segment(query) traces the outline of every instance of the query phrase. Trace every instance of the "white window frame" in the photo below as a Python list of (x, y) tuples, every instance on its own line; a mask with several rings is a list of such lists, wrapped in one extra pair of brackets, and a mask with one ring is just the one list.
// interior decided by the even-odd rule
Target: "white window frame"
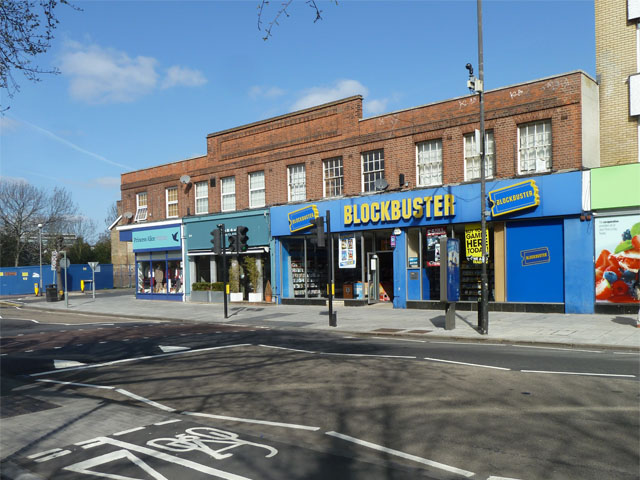
[[(147, 192), (141, 192), (136, 194), (136, 212), (134, 220), (136, 223), (140, 222), (144, 222), (147, 220), (148, 212), (148, 197)], [(142, 198), (144, 198), (144, 205), (141, 201)]]
[[(221, 211), (225, 212), (228, 211), (236, 211), (236, 193), (235, 176), (227, 177), (221, 178), (220, 185), (221, 183)], [(225, 209), (225, 199), (230, 201), (227, 203), (231, 203), (234, 205), (231, 207), (227, 206)]]
[[(208, 183), (209, 182), (205, 181), (195, 183), (195, 214), (198, 215), (203, 214), (207, 214), (209, 209), (208, 200)], [(201, 201), (204, 200), (204, 202)]]
[(384, 149), (378, 149), (361, 153), (361, 167), (362, 175), (361, 177), (362, 183), (361, 182), (362, 192), (375, 192), (375, 181), (384, 177)]
[(288, 175), (287, 173), (288, 181), (288, 201), (302, 201), (306, 200), (306, 167), (304, 163), (301, 164), (291, 165), (287, 167)]
[[(255, 208), (264, 207), (266, 203), (265, 198), (266, 187), (265, 180), (265, 173), (263, 169), (262, 171), (250, 172), (248, 176), (249, 190), (249, 208)], [(256, 186), (256, 182), (260, 177), (260, 173), (262, 181), (257, 183)], [(253, 197), (257, 197), (258, 202), (257, 200)]]
[(441, 185), (443, 181), (443, 173), (442, 138), (416, 143), (416, 172), (417, 186), (426, 186)]
[(550, 119), (547, 120), (532, 122), (518, 126), (518, 174), (526, 174), (547, 172), (551, 171), (552, 163), (552, 123)]
[(343, 157), (340, 156), (327, 159), (323, 161), (323, 197), (335, 197), (343, 195), (344, 187), (344, 178)]
[[(476, 140), (475, 133), (465, 134), (463, 139), (464, 165), (464, 175), (465, 181), (469, 181), (480, 180), (480, 162), (479, 149), (476, 148)], [(485, 130), (485, 178), (493, 178), (494, 174), (495, 156), (495, 142), (493, 130)]]
[[(165, 189), (166, 207), (166, 218), (175, 218), (179, 216), (178, 205), (178, 187), (169, 187)], [(169, 194), (170, 190), (171, 192), (175, 191), (175, 200), (169, 200)], [(176, 214), (170, 216), (169, 209), (175, 205)]]

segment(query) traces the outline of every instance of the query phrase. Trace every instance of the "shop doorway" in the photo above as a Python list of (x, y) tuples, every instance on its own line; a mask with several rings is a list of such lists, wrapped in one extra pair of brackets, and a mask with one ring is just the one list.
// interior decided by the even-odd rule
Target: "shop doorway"
[(368, 304), (379, 303), (379, 259), (378, 255), (374, 253), (368, 252), (367, 255), (368, 275), (367, 279), (368, 285)]
[(367, 283), (368, 303), (372, 304), (380, 302), (389, 302), (393, 301), (394, 270), (393, 265), (394, 251), (392, 245), (392, 230), (380, 230), (364, 233), (364, 242), (367, 262), (366, 266), (367, 272)]

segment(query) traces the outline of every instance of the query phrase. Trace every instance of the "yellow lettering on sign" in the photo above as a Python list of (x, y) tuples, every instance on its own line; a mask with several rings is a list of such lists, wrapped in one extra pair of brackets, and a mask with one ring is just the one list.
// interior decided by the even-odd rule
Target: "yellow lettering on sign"
[(391, 219), (395, 221), (399, 220), (401, 216), (400, 206), (400, 202), (397, 200), (392, 200), (391, 203)]
[(444, 216), (454, 216), (455, 214), (454, 199), (454, 195), (452, 194), (446, 194), (444, 197)]
[(377, 202), (373, 202), (371, 206), (370, 214), (371, 222), (378, 222), (380, 219), (380, 206)]
[(362, 204), (361, 207), (361, 219), (362, 223), (368, 223), (370, 218), (370, 208), (369, 204)]
[(437, 195), (434, 197), (434, 217), (441, 217), (442, 215), (443, 198), (442, 195)]
[(424, 197), (424, 201), (426, 209), (426, 218), (430, 218), (431, 216), (431, 207), (432, 197), (430, 196), (426, 196), (428, 197)]
[(405, 220), (410, 220), (412, 217), (412, 203), (410, 198), (406, 198), (402, 200), (402, 218)]
[(423, 205), (422, 207), (423, 202), (422, 198), (417, 197), (413, 199), (413, 203), (414, 217), (418, 219), (422, 217), (424, 212)]
[(390, 221), (391, 219), (389, 212), (389, 208), (390, 202), (388, 201), (383, 201), (381, 206), (381, 220), (382, 222), (386, 221)]
[(353, 222), (352, 215), (352, 206), (350, 205), (344, 205), (344, 223), (345, 225), (349, 225)]
[(358, 207), (356, 204), (353, 208), (353, 224), (356, 225), (360, 224), (360, 221)]

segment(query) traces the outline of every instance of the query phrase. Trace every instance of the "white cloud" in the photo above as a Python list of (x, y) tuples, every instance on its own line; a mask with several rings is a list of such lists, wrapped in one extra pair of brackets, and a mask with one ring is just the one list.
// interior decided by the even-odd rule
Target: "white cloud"
[(107, 188), (120, 187), (121, 179), (118, 177), (100, 177), (93, 179), (93, 183), (101, 187)]
[(368, 100), (364, 102), (364, 110), (366, 114), (373, 115), (377, 115), (385, 112), (387, 108), (388, 99), (371, 99), (373, 100)]
[(166, 89), (171, 87), (178, 86), (197, 87), (205, 84), (207, 81), (202, 72), (185, 67), (177, 66), (173, 66), (168, 69), (167, 74), (162, 84), (162, 88)]
[(70, 94), (75, 99), (92, 104), (131, 102), (154, 91), (160, 83), (162, 89), (179, 86), (202, 86), (207, 81), (201, 71), (179, 66), (168, 67), (166, 77), (160, 82), (160, 75), (157, 70), (158, 62), (155, 58), (147, 56), (130, 57), (127, 53), (110, 48), (104, 48), (98, 45), (83, 45), (77, 42), (68, 42), (65, 53), (61, 56), (60, 71), (70, 79)]
[(0, 115), (0, 136), (7, 133), (18, 129), (19, 123), (11, 118), (4, 115)]
[(284, 90), (278, 87), (252, 86), (249, 91), (249, 95), (252, 99), (261, 98), (259, 97), (268, 98), (274, 98), (279, 97), (285, 94)]
[(313, 87), (306, 90), (303, 96), (294, 103), (293, 110), (299, 110), (323, 104), (347, 97), (359, 94), (363, 96), (368, 95), (368, 89), (358, 81), (346, 79), (340, 80), (333, 86), (327, 87)]

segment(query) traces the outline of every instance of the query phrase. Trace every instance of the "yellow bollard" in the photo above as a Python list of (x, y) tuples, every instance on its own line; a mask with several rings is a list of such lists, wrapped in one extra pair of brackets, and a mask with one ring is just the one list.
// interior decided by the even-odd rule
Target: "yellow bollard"
[(35, 296), (38, 296), (39, 294), (39, 285), (38, 283), (34, 283), (34, 290)]
[(84, 293), (85, 289), (85, 285), (84, 280), (81, 280), (81, 292)]

